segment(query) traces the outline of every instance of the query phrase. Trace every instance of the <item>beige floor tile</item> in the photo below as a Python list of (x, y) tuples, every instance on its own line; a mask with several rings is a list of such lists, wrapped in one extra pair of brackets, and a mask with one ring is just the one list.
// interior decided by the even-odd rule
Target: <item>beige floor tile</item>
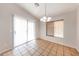
[(35, 52), (32, 56), (40, 56), (40, 53), (39, 52)]
[(15, 51), (10, 51), (2, 55), (7, 56), (21, 56), (21, 54), (19, 52)]
[(57, 55), (57, 51), (52, 49), (51, 50), (48, 55), (51, 56), (56, 56)]
[(37, 51), (35, 49), (31, 49), (30, 51), (29, 49), (29, 53), (32, 55)]
[(41, 54), (44, 50), (45, 49), (40, 49), (38, 50), (37, 51)]
[(21, 56), (19, 55), (26, 56), (64, 56), (62, 55), (67, 56), (79, 56), (79, 53), (73, 48), (65, 46), (51, 42), (45, 40), (39, 39), (37, 40), (33, 40), (24, 44), (19, 46), (12, 50), (1, 55), (8, 56)]
[(27, 52), (23, 54), (21, 55), (23, 56), (31, 56), (31, 54)]

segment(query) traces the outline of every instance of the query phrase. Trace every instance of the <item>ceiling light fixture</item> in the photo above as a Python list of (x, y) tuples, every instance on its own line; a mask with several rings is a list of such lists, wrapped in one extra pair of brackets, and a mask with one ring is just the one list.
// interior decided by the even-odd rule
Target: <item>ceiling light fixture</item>
[(34, 3), (35, 7), (39, 7), (39, 3)]
[(47, 22), (51, 21), (52, 17), (47, 17), (46, 12), (47, 12), (46, 7), (47, 9), (47, 4), (45, 4), (45, 14), (40, 20), (40, 21)]

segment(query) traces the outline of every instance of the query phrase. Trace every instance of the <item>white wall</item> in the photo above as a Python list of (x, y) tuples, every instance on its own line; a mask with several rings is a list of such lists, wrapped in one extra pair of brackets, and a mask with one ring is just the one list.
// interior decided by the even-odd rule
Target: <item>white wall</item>
[(53, 17), (52, 16), (53, 20), (58, 19), (64, 19), (64, 39), (56, 38), (48, 36), (46, 36), (46, 24), (44, 22), (40, 22), (40, 38), (53, 42), (66, 45), (66, 46), (70, 46), (71, 47), (76, 48), (76, 16), (77, 18), (76, 10), (69, 12), (56, 16)]
[[(26, 11), (18, 6), (19, 5), (13, 4), (0, 4), (0, 53), (2, 53), (2, 52), (12, 48), (13, 44), (12, 33), (12, 27), (13, 15), (15, 15), (15, 14), (23, 17), (29, 20), (30, 19), (35, 20), (37, 22), (39, 21), (37, 20), (31, 15)], [(38, 36), (40, 34), (36, 33), (37, 37), (36, 35), (37, 38)], [(37, 33), (38, 32), (38, 29), (36, 28)], [(38, 25), (35, 26), (38, 27)], [(37, 23), (36, 22), (36, 24), (37, 24)]]

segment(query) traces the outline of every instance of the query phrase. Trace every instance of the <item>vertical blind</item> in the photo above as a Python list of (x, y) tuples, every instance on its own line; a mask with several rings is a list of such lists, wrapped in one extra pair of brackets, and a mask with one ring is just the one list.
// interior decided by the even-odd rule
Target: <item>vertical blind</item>
[(64, 33), (63, 35), (64, 29), (64, 21), (57, 21), (55, 22), (54, 23), (54, 36), (57, 37), (64, 38)]
[(46, 35), (51, 36), (57, 37), (64, 38), (64, 20), (57, 20), (59, 21), (55, 21), (47, 22), (46, 25)]

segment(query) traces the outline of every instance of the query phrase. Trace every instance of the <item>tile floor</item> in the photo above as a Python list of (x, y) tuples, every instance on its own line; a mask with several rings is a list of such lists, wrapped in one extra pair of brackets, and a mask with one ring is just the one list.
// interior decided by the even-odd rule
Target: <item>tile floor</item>
[(19, 46), (15, 48), (14, 49), (1, 54), (3, 56), (79, 56), (79, 54), (75, 49), (68, 47), (58, 44), (44, 40), (40, 39), (36, 40), (34, 40)]

